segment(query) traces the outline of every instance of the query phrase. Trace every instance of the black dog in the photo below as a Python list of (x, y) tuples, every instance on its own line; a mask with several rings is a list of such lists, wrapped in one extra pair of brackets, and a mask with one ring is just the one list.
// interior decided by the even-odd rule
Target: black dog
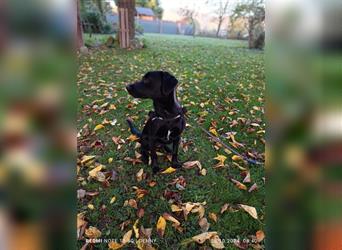
[(140, 137), (142, 160), (147, 165), (149, 161), (149, 156), (151, 156), (153, 172), (155, 173), (159, 171), (156, 150), (157, 147), (162, 146), (168, 151), (167, 145), (172, 143), (172, 166), (178, 169), (181, 165), (178, 160), (178, 149), (181, 137), (180, 137), (185, 127), (185, 120), (184, 115), (186, 111), (181, 106), (176, 97), (176, 89), (178, 82), (178, 80), (168, 72), (158, 71), (154, 71), (146, 73), (142, 79), (142, 80), (126, 86), (126, 88), (129, 94), (136, 98), (152, 99), (155, 111), (149, 112), (149, 118), (141, 133), (134, 127), (131, 120), (127, 120), (132, 133)]

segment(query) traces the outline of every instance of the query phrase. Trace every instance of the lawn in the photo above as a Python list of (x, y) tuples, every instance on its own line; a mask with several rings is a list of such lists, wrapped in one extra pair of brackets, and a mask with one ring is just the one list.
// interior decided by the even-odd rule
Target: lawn
[[(79, 191), (78, 209), (80, 225), (86, 222), (86, 236), (95, 233), (87, 227), (96, 227), (101, 233), (100, 239), (120, 239), (134, 227), (152, 228), (153, 247), (157, 249), (198, 249), (200, 245), (190, 238), (202, 233), (204, 218), (199, 225), (199, 217), (206, 218), (210, 225), (208, 231), (216, 231), (227, 249), (237, 249), (237, 245), (232, 243), (233, 239), (241, 239), (240, 247), (251, 248), (263, 247), (265, 241), (255, 244), (255, 234), (260, 241), (265, 222), (265, 181), (264, 166), (247, 164), (219, 144), (212, 141), (197, 127), (198, 123), (206, 129), (221, 136), (223, 141), (243, 154), (260, 161), (264, 161), (264, 92), (265, 88), (264, 53), (260, 51), (248, 50), (246, 42), (181, 36), (145, 34), (146, 46), (143, 50), (127, 51), (116, 49), (105, 49), (93, 50), (87, 55), (79, 56), (78, 91), (78, 145), (79, 153), (77, 182)], [(151, 100), (137, 100), (128, 95), (124, 88), (126, 84), (141, 78), (144, 73), (154, 70), (170, 71), (179, 80), (178, 97), (182, 105), (186, 107), (191, 118), (183, 135), (180, 150), (180, 161), (199, 161), (204, 171), (200, 173), (198, 165), (188, 169), (178, 169), (173, 173), (152, 175), (151, 167), (139, 163), (138, 144), (130, 134), (125, 120), (128, 116), (133, 118), (137, 126), (141, 128), (152, 106)], [(164, 213), (168, 213), (180, 222), (180, 227), (167, 220), (163, 238), (158, 234), (156, 226), (159, 219)], [(195, 208), (204, 209), (204, 215), (194, 209), (190, 212), (185, 220), (183, 212), (172, 212), (171, 205), (192, 207), (192, 203), (200, 203)], [(258, 219), (254, 218), (237, 204), (243, 204), (256, 208)], [(160, 165), (164, 170), (171, 166), (164, 154), (160, 155)], [(94, 244), (95, 249), (108, 249), (108, 243)], [(126, 243), (123, 249), (134, 249), (134, 243)], [(84, 246), (84, 237), (79, 243), (79, 247)], [(208, 239), (203, 246), (211, 246)], [(133, 233), (131, 239), (136, 240), (137, 235)], [(243, 241), (251, 240), (249, 244), (242, 244)], [(226, 211), (221, 213), (222, 207), (227, 207)]]

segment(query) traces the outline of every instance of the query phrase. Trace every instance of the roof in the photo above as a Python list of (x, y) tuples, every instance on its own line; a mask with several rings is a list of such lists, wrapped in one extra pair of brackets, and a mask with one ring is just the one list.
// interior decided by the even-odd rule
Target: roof
[(152, 10), (153, 9), (142, 7), (136, 7), (137, 14), (139, 15), (154, 16), (154, 14)]

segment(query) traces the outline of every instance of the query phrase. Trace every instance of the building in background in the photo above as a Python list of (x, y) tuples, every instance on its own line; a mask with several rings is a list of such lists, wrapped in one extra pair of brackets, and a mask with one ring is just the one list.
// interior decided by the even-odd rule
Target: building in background
[(147, 20), (152, 21), (157, 19), (153, 11), (151, 10), (153, 9), (142, 7), (136, 7), (136, 14), (137, 18), (143, 20)]

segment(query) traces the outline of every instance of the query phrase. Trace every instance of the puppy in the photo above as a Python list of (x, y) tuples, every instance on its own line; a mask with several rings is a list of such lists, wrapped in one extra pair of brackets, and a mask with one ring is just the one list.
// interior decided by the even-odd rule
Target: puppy
[(184, 116), (186, 110), (182, 108), (176, 96), (176, 89), (178, 81), (174, 76), (167, 72), (161, 71), (153, 71), (145, 74), (141, 80), (126, 86), (126, 88), (129, 94), (136, 98), (152, 99), (154, 108), (154, 111), (149, 113), (149, 118), (141, 133), (136, 129), (130, 119), (127, 120), (132, 133), (136, 135), (140, 138), (141, 146), (142, 161), (146, 164), (148, 164), (150, 156), (151, 158), (153, 173), (157, 173), (160, 169), (158, 164), (156, 148), (162, 146), (169, 152), (167, 145), (172, 143), (172, 167), (177, 168), (182, 167), (178, 160), (178, 149), (181, 138), (181, 134), (185, 127), (186, 122)]

